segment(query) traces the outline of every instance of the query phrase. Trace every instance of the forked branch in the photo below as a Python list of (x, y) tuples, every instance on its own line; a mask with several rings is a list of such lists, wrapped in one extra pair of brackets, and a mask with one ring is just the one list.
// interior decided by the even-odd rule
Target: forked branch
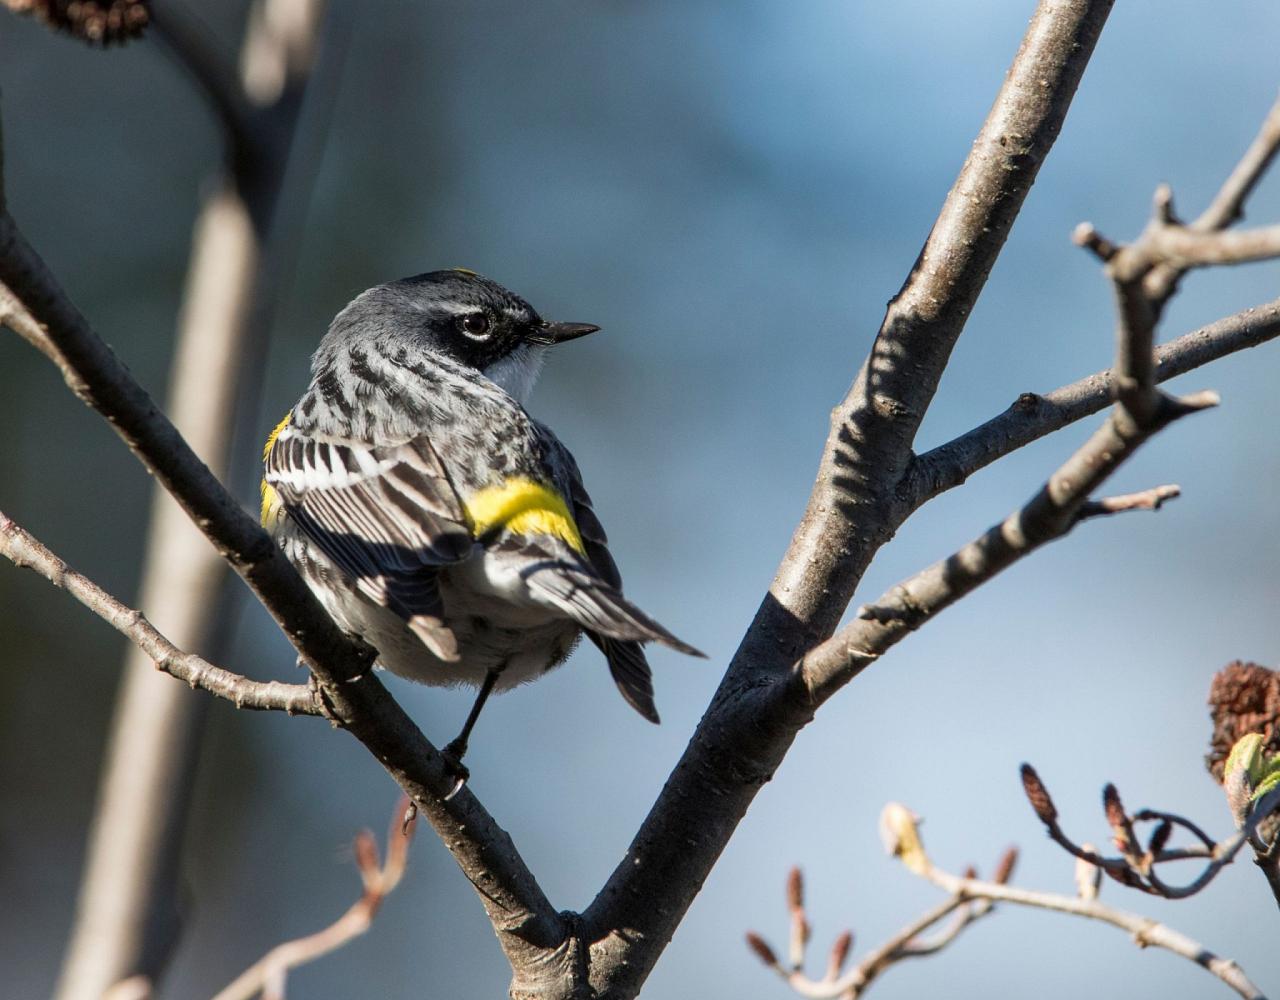
[[(1078, 916), (1114, 926), (1127, 932), (1137, 946), (1163, 948), (1206, 969), (1246, 1000), (1266, 1000), (1263, 994), (1235, 961), (1217, 955), (1198, 942), (1158, 921), (1100, 903), (1089, 886), (1077, 897), (1024, 889), (1007, 885), (1017, 855), (1013, 849), (1006, 851), (991, 881), (981, 881), (971, 869), (961, 877), (935, 866), (925, 850), (919, 831), (919, 818), (899, 803), (889, 803), (881, 814), (881, 832), (887, 848), (909, 871), (946, 891), (948, 898), (902, 930), (842, 977), (839, 972), (848, 954), (850, 937), (847, 932), (838, 939), (825, 978), (816, 981), (806, 977), (793, 951), (790, 968), (784, 967), (771, 947), (758, 934), (748, 934), (748, 946), (769, 967), (779, 974), (798, 995), (816, 1000), (854, 1000), (865, 991), (877, 975), (903, 959), (936, 952), (956, 939), (963, 929), (999, 903), (1008, 903)], [(929, 940), (917, 936), (952, 912), (959, 912), (951, 925)]]

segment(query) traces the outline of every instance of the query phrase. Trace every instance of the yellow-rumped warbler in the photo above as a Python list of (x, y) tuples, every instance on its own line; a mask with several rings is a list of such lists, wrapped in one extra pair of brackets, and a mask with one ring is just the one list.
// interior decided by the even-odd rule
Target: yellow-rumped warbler
[(548, 428), (531, 418), (523, 407), (549, 347), (596, 331), (592, 325), (545, 322), (525, 301), (487, 278), (462, 269), (433, 272), (373, 287), (340, 311), (313, 357), (311, 385), (266, 442), (262, 521), (338, 624), (376, 647), (380, 664), (400, 676), (435, 685), (476, 684), (481, 689), (460, 736), (445, 748), (458, 764), (486, 696), (539, 676), (565, 660), (584, 632), (603, 653), (622, 696), (647, 720), (658, 722), (650, 673), (641, 644), (653, 640), (685, 653), (702, 656), (624, 598), (619, 574), (571, 453)]

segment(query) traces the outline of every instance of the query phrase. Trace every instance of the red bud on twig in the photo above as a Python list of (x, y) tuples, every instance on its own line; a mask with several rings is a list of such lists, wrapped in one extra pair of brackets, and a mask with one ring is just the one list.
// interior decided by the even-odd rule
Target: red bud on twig
[(1046, 825), (1055, 824), (1058, 816), (1056, 808), (1044, 784), (1032, 766), (1025, 762), (1021, 767), (1021, 777), (1025, 793), (1038, 818)]

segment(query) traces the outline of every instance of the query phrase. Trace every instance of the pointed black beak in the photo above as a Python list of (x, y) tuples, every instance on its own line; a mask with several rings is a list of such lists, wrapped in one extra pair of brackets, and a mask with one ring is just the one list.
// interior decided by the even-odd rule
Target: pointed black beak
[(598, 331), (600, 327), (590, 324), (545, 322), (533, 328), (527, 339), (533, 343), (547, 345), (556, 345), (576, 339)]

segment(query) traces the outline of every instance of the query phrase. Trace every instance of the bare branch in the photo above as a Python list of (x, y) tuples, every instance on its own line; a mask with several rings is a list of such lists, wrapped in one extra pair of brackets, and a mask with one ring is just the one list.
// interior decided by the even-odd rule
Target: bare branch
[(1040, 167), (1057, 136), (1111, 7), (1110, 0), (1040, 3), (1002, 87), (908, 279), (889, 308), (872, 351), (846, 398), (834, 410), (827, 444), (810, 501), (770, 589), (697, 732), (619, 866), (583, 916), (592, 954), (592, 986), (599, 992), (636, 992), (761, 785), (770, 778), (800, 727), (813, 716), (802, 686), (794, 686), (791, 664), (835, 627), (869, 561), (905, 516), (896, 493), (911, 458), (911, 446), (951, 352)]
[[(1104, 409), (1112, 401), (1113, 372), (1109, 368), (1043, 395), (1024, 393), (1008, 409), (974, 429), (917, 457), (906, 479), (904, 493), (913, 510), (935, 497), (964, 483), (969, 476), (1030, 443)], [(1280, 336), (1280, 298), (1271, 302), (1242, 311), (1177, 338), (1156, 349), (1156, 381), (1162, 383), (1238, 351), (1258, 346)]]
[(1260, 989), (1250, 981), (1240, 966), (1234, 961), (1217, 955), (1195, 940), (1153, 919), (1111, 907), (1095, 899), (1089, 900), (1046, 892), (1041, 892), (954, 876), (931, 866), (924, 877), (944, 890), (965, 899), (1004, 902), (1074, 915), (1106, 923), (1126, 931), (1140, 948), (1155, 947), (1162, 948), (1189, 960), (1204, 968), (1247, 1000), (1267, 1000)]
[[(1030, 765), (1024, 763), (1021, 770), (1024, 789), (1033, 808), (1050, 838), (1085, 865), (1104, 873), (1122, 884), (1149, 894), (1171, 899), (1186, 898), (1203, 890), (1237, 855), (1246, 844), (1253, 844), (1257, 833), (1280, 807), (1280, 788), (1249, 804), (1249, 811), (1238, 831), (1216, 843), (1195, 823), (1178, 815), (1157, 810), (1144, 809), (1130, 816), (1125, 811), (1118, 792), (1109, 783), (1104, 791), (1104, 808), (1120, 857), (1105, 857), (1087, 843), (1076, 844), (1061, 827), (1058, 814), (1042, 781)], [(1194, 880), (1182, 885), (1171, 885), (1161, 878), (1156, 869), (1158, 865), (1189, 860), (1204, 861), (1204, 867)], [(1200, 843), (1189, 848), (1167, 849), (1167, 842), (1176, 827), (1192, 834)], [(1144, 851), (1135, 830), (1134, 823), (1157, 822)], [(1091, 871), (1077, 867), (1077, 881), (1082, 887), (1095, 882)], [(1082, 888), (1082, 898), (1092, 898)]]
[(314, 961), (345, 945), (368, 930), (386, 898), (398, 885), (404, 873), (414, 825), (412, 820), (406, 824), (402, 821), (408, 799), (404, 797), (393, 811), (387, 841), (386, 863), (379, 864), (377, 843), (372, 833), (366, 830), (356, 836), (353, 846), (354, 856), (364, 884), (363, 895), (335, 922), (317, 933), (278, 945), (215, 996), (214, 1000), (247, 1000), (261, 993), (264, 1000), (283, 1000), (287, 975), (291, 969)]
[[(984, 882), (971, 875), (955, 876), (936, 867), (924, 852), (920, 842), (918, 827), (913, 825), (902, 832), (916, 845), (905, 865), (908, 870), (940, 887), (954, 899), (969, 901), (1006, 902), (1052, 910), (1098, 920), (1128, 931), (1139, 948), (1151, 946), (1163, 948), (1201, 965), (1243, 996), (1252, 1000), (1266, 1000), (1234, 961), (1218, 957), (1199, 943), (1172, 929), (1149, 918), (1112, 908), (1096, 901), (1096, 890), (1083, 892), (1079, 898), (1010, 887), (998, 881)], [(1039, 801), (1035, 809), (1042, 820), (1055, 813), (1046, 793), (1032, 772), (1030, 781), (1024, 765), (1024, 785)], [(900, 815), (913, 816), (905, 807), (892, 802), (885, 810), (896, 809)]]
[(192, 13), (177, 4), (168, 3), (153, 12), (152, 20), (156, 36), (173, 55), (176, 61), (194, 80), (217, 117), (225, 135), (232, 161), (248, 152), (254, 131), (253, 110), (246, 98), (233, 59), (226, 54), (217, 51), (207, 27), (197, 23)]
[(322, 688), (328, 716), (359, 739), (427, 816), (480, 896), (509, 959), (518, 970), (565, 938), (564, 924), (510, 840), (468, 788), (444, 802), (457, 781), (450, 767), (371, 671), (372, 651), (351, 641), (340, 631), (269, 537), (208, 470), (105, 343), (90, 328), (8, 214), (0, 213), (0, 319), (56, 363), (71, 390), (104, 417), (256, 594), (316, 676)]
[(141, 612), (127, 607), (67, 564), (0, 511), (0, 553), (18, 566), (31, 569), (70, 594), (145, 652), (159, 669), (188, 684), (234, 703), (237, 708), (284, 711), (290, 714), (322, 715), (313, 691), (306, 685), (255, 681), (211, 664), (194, 654), (182, 651), (154, 628)]
[[(790, 968), (785, 968), (779, 963), (771, 946), (758, 934), (749, 931), (746, 937), (748, 946), (766, 966), (774, 971), (800, 996), (817, 1000), (853, 1000), (863, 994), (881, 973), (902, 960), (935, 954), (957, 939), (968, 926), (992, 911), (992, 903), (985, 901), (976, 902), (959, 895), (952, 895), (905, 926), (858, 962), (847, 974), (840, 975), (852, 944), (852, 934), (845, 932), (837, 938), (823, 980), (812, 980), (803, 971), (804, 953), (793, 954)], [(1016, 858), (1016, 850), (1008, 849), (998, 862), (995, 882), (1002, 884), (1010, 877)], [(953, 913), (953, 918), (945, 928), (930, 938), (921, 938), (922, 934)], [(788, 905), (794, 927), (797, 907), (793, 906), (789, 880)]]
[[(1210, 233), (1227, 228), (1243, 217), (1245, 202), (1271, 164), (1280, 148), (1280, 99), (1267, 114), (1257, 135), (1207, 208), (1188, 228), (1201, 233)], [(1161, 263), (1144, 278), (1144, 289), (1158, 316), (1177, 289), (1185, 270), (1170, 263)]]

